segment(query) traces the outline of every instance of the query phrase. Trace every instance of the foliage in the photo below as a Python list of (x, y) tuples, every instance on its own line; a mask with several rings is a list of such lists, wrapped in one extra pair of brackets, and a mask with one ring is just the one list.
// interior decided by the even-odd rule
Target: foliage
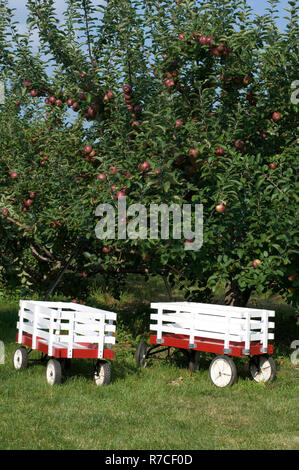
[[(285, 32), (280, 32), (275, 23), (277, 0), (270, 1), (267, 14), (255, 17), (245, 1), (226, 0), (206, 2), (187, 0), (167, 0), (160, 2), (144, 0), (111, 0), (104, 6), (96, 6), (89, 0), (68, 0), (63, 24), (57, 20), (54, 0), (28, 0), (28, 35), (20, 35), (5, 0), (1, 0), (0, 55), (0, 73), (7, 86), (5, 105), (0, 106), (1, 165), (0, 174), (2, 216), (1, 225), (1, 264), (8, 278), (18, 276), (24, 285), (38, 289), (47, 286), (82, 238), (89, 240), (70, 265), (70, 283), (76, 291), (78, 283), (98, 272), (167, 272), (171, 283), (181, 285), (188, 298), (208, 300), (220, 281), (228, 284), (229, 302), (241, 305), (246, 303), (252, 291), (265, 292), (270, 289), (296, 305), (299, 300), (298, 258), (298, 182), (296, 176), (298, 145), (297, 136), (298, 106), (291, 103), (291, 84), (295, 80), (298, 52), (298, 8), (293, 1), (289, 1), (289, 21)], [(185, 240), (120, 240), (101, 242), (95, 236), (95, 210), (99, 203), (117, 204), (118, 196), (127, 196), (127, 204), (204, 204), (204, 244), (199, 252), (185, 250)], [(29, 36), (38, 29), (41, 47), (35, 52)], [(226, 207), (223, 213), (216, 212), (216, 206), (222, 203)]]

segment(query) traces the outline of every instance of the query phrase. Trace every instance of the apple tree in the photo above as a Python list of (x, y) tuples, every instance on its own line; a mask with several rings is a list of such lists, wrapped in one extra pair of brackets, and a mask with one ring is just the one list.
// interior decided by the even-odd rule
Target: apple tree
[[(74, 276), (79, 276), (82, 285), (99, 272), (112, 276), (124, 276), (127, 272), (163, 273), (171, 283), (184, 289), (187, 298), (208, 301), (221, 281), (227, 288), (226, 302), (232, 305), (246, 305), (252, 292), (275, 292), (296, 305), (299, 300), (298, 260), (298, 184), (296, 173), (298, 162), (298, 106), (291, 101), (291, 87), (296, 78), (298, 50), (298, 8), (293, 0), (289, 2), (287, 28), (281, 33), (276, 25), (276, 0), (271, 0), (266, 15), (255, 16), (245, 1), (226, 0), (206, 2), (189, 0), (112, 0), (97, 6), (90, 0), (68, 0), (63, 20), (57, 18), (54, 0), (31, 0), (27, 2), (29, 33), (38, 31), (40, 46), (35, 53), (29, 36), (20, 36), (5, 0), (1, 0), (2, 16), (0, 34), (0, 73), (7, 86), (6, 101), (0, 108), (1, 162), (0, 174), (2, 217), (0, 230), (3, 239), (1, 261), (3, 277), (17, 273), (24, 282), (40, 289), (46, 286), (83, 238), (87, 241), (69, 266), (70, 276), (66, 277), (65, 292), (77, 286)], [(115, 205), (125, 195), (129, 204), (204, 204), (204, 241), (200, 251), (186, 251), (186, 239), (154, 240), (150, 239), (98, 240), (95, 234), (96, 208), (101, 202)]]

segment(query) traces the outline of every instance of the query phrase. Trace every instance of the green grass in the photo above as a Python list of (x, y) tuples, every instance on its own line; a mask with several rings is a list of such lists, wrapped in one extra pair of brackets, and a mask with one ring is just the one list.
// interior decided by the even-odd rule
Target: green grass
[[(140, 290), (137, 286), (133, 294), (124, 294), (119, 302), (99, 296), (90, 300), (98, 304), (113, 305), (120, 316), (116, 359), (112, 363), (112, 384), (106, 387), (95, 387), (92, 382), (93, 360), (73, 360), (72, 369), (66, 372), (62, 385), (51, 387), (46, 383), (45, 366), (36, 361), (23, 371), (15, 371), (12, 364), (12, 358), (15, 347), (17, 304), (1, 305), (0, 310), (0, 339), (5, 342), (6, 361), (4, 365), (0, 365), (0, 449), (154, 449), (158, 450), (195, 449), (299, 449), (298, 414), (299, 371), (291, 363), (289, 346), (292, 340), (299, 339), (294, 313), (288, 306), (279, 303), (279, 299), (253, 299), (253, 303), (277, 310), (277, 327), (276, 360), (278, 364), (277, 379), (269, 385), (255, 384), (248, 377), (247, 360), (238, 360), (239, 382), (230, 389), (218, 389), (210, 383), (208, 369), (211, 356), (202, 356), (199, 372), (191, 375), (182, 359), (169, 363), (165, 360), (152, 362), (149, 367), (141, 371), (136, 368), (134, 360), (135, 342), (134, 336), (146, 320), (136, 321), (136, 311), (148, 318), (148, 302), (154, 297), (149, 292), (140, 299)], [(126, 330), (129, 324), (133, 327), (131, 336)]]

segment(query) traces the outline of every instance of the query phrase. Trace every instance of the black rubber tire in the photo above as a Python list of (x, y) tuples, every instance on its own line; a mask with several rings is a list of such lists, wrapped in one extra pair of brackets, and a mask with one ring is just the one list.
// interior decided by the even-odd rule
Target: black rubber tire
[(62, 375), (62, 370), (61, 363), (56, 359), (50, 359), (47, 364), (46, 375), (47, 381), (49, 385), (57, 385), (61, 383)]
[[(276, 375), (276, 365), (274, 360), (271, 356), (265, 355), (259, 356), (251, 356), (249, 363), (249, 370), (251, 377), (255, 382), (260, 383), (267, 383), (271, 382), (275, 379)], [(263, 374), (260, 369), (264, 365), (266, 366)]]
[(109, 385), (111, 381), (111, 369), (110, 364), (105, 361), (99, 360), (98, 360), (95, 367), (94, 374), (94, 382), (96, 386), (100, 386)]
[(135, 358), (136, 360), (136, 365), (141, 368), (145, 368), (147, 364), (146, 361), (146, 355), (148, 348), (148, 347), (144, 340), (141, 340), (137, 347), (136, 352)]
[(13, 363), (16, 370), (20, 370), (25, 369), (28, 367), (29, 359), (29, 355), (27, 349), (23, 346), (19, 347), (17, 347), (14, 353), (13, 359)]
[[(232, 358), (226, 355), (222, 355), (220, 356), (216, 356), (212, 361), (210, 365), (209, 371), (210, 379), (213, 384), (218, 387), (229, 387), (235, 384), (238, 378), (236, 366)], [(227, 373), (219, 373), (219, 379), (222, 375), (228, 378), (221, 381), (222, 380), (215, 379), (215, 366), (218, 360), (220, 364), (223, 360), (227, 368)]]

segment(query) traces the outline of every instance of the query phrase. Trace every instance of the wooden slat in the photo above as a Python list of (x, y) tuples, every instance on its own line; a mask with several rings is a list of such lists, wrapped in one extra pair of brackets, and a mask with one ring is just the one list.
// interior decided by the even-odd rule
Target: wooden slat
[[(98, 335), (79, 335), (75, 334), (74, 337), (74, 342), (79, 342), (94, 343), (98, 343), (99, 337)], [(105, 334), (105, 343), (110, 344), (115, 344), (115, 337), (111, 336), (106, 336)]]
[[(117, 328), (113, 323), (117, 317), (116, 313), (71, 303), (55, 302), (27, 301), (20, 301), (20, 319), (16, 325), (19, 330), (22, 322), (22, 332), (32, 335), (34, 344), (34, 337), (38, 338), (37, 343), (42, 341), (47, 347), (50, 356), (57, 346), (61, 350), (66, 348), (67, 357), (72, 357), (73, 349), (86, 349), (91, 344), (97, 344), (97, 353), (101, 358), (105, 356), (104, 349), (104, 344), (108, 344), (110, 348), (115, 342), (114, 334)], [(82, 343), (81, 347), (76, 343)]]
[[(226, 331), (226, 317), (219, 317), (195, 314), (194, 327), (196, 328), (208, 330), (213, 331)], [(162, 316), (163, 323), (167, 322), (171, 322), (176, 323), (176, 327), (190, 328), (192, 321), (192, 314), (171, 314), (167, 313)], [(246, 319), (231, 318), (231, 331), (236, 333), (236, 332), (245, 330), (246, 324)], [(251, 330), (256, 329), (261, 329), (262, 325), (260, 321), (250, 320), (249, 324)], [(151, 314), (150, 319), (158, 322), (159, 314)], [(269, 323), (269, 328), (274, 328), (275, 324), (272, 322)]]
[[(187, 302), (166, 302), (164, 303), (151, 303), (151, 308), (156, 309), (162, 308), (164, 310), (180, 310), (181, 312), (194, 311), (194, 310), (200, 313), (211, 315), (216, 315), (225, 316), (226, 312), (231, 312), (233, 317), (244, 318), (247, 312), (250, 314), (251, 318), (256, 317), (254, 316), (260, 317), (265, 310), (260, 309), (237, 307), (225, 306), (213, 304), (206, 304)], [(275, 311), (267, 311), (270, 317), (275, 317)]]
[[(172, 325), (167, 325), (163, 326), (163, 333), (171, 333), (180, 335), (185, 335), (189, 336), (190, 334), (190, 329), (186, 328), (178, 328)], [(208, 332), (204, 330), (195, 330), (195, 336), (204, 336), (208, 338), (217, 339), (224, 339), (224, 337), (225, 333), (217, 332)], [(240, 342), (244, 341), (243, 340), (241, 336), (232, 334), (231, 337), (231, 341)], [(152, 325), (150, 330), (157, 331), (158, 331), (158, 327), (156, 325)]]

